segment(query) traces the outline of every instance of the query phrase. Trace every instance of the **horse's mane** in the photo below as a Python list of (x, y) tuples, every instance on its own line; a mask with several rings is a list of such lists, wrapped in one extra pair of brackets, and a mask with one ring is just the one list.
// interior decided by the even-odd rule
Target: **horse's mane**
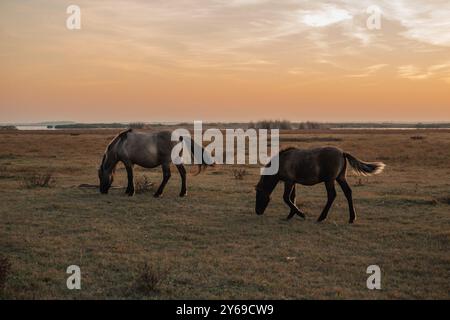
[(116, 135), (113, 139), (108, 145), (106, 150), (109, 151), (113, 145), (114, 145), (120, 140), (126, 138), (127, 133), (131, 132), (132, 131), (131, 127), (130, 129), (125, 130)]
[[(280, 150), (276, 156), (278, 156), (278, 157), (286, 152), (296, 149), (297, 149), (297, 147), (291, 146), (287, 147), (286, 147)], [(271, 165), (271, 161), (270, 161), (264, 166), (266, 167), (270, 167)]]
[(132, 129), (131, 128), (121, 132), (114, 137), (108, 145), (102, 159), (101, 168), (103, 168), (103, 166), (106, 160), (108, 151), (110, 151), (113, 146), (118, 142), (126, 139), (128, 133), (132, 131)]
[(290, 147), (283, 148), (283, 149), (279, 151), (279, 155), (280, 155), (288, 151), (290, 151), (294, 149), (298, 149), (297, 148), (293, 146), (288, 146)]

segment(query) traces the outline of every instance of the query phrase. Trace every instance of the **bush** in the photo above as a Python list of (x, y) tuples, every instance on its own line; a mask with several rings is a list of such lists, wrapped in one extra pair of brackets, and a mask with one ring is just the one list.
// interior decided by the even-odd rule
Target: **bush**
[(243, 180), (244, 178), (247, 174), (247, 173), (246, 169), (233, 169), (233, 175), (236, 180)]
[(153, 185), (153, 184), (147, 176), (143, 175), (143, 176), (136, 179), (135, 184), (135, 193), (143, 193), (151, 190)]
[(29, 177), (23, 179), (23, 184), (26, 188), (47, 187), (51, 187), (54, 183), (54, 181), (53, 174), (49, 172), (48, 173), (40, 174), (35, 174)]
[(142, 294), (147, 295), (158, 292), (163, 281), (166, 279), (169, 271), (161, 268), (156, 268), (145, 263), (139, 271), (138, 275), (133, 284), (133, 289)]
[(0, 291), (3, 291), (6, 285), (6, 282), (8, 277), (11, 270), (11, 264), (8, 259), (8, 258), (1, 256), (0, 257)]
[(450, 196), (443, 196), (445, 197), (441, 197), (436, 200), (439, 202), (445, 204), (450, 205)]

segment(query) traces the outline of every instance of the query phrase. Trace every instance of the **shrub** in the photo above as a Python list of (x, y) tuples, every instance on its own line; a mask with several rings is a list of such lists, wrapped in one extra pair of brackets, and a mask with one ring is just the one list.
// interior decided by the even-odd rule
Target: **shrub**
[(246, 169), (233, 169), (233, 175), (236, 180), (243, 180), (244, 178), (247, 174), (247, 173)]
[(436, 200), (439, 202), (445, 204), (450, 205), (450, 196), (443, 196), (445, 197), (441, 197)]
[(160, 268), (156, 268), (145, 263), (139, 271), (138, 275), (133, 284), (133, 289), (140, 293), (145, 295), (149, 295), (153, 293), (158, 292), (163, 281), (167, 278), (168, 270)]
[(136, 179), (135, 184), (135, 192), (138, 193), (143, 193), (151, 190), (153, 185), (153, 184), (147, 176), (144, 175)]
[(8, 277), (11, 270), (11, 264), (8, 259), (8, 258), (1, 256), (0, 257), (0, 291), (3, 291), (6, 285), (6, 282)]
[(23, 183), (23, 184), (26, 188), (47, 187), (51, 187), (54, 183), (53, 173), (49, 172), (48, 173), (40, 174), (35, 174), (26, 178), (24, 178)]

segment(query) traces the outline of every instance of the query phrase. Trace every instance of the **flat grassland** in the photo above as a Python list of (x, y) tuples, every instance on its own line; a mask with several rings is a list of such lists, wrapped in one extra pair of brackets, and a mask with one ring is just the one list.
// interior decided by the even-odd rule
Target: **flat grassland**
[[(383, 174), (372, 177), (356, 177), (349, 171), (348, 179), (353, 190), (358, 219), (354, 225), (349, 225), (347, 203), (341, 190), (337, 187), (338, 196), (326, 221), (318, 225), (315, 221), (327, 200), (324, 185), (297, 187), (297, 204), (308, 214), (305, 221), (295, 218), (288, 222), (280, 220), (289, 212), (282, 200), (282, 185), (278, 187), (264, 216), (256, 216), (254, 212), (254, 186), (258, 180), (258, 166), (215, 166), (196, 176), (188, 175), (188, 197), (179, 199), (180, 177), (175, 169), (162, 198), (154, 200), (152, 193), (161, 180), (160, 168), (149, 170), (137, 168), (135, 173), (138, 180), (146, 175), (153, 185), (148, 192), (140, 193), (131, 198), (124, 195), (124, 188), (112, 189), (108, 195), (100, 195), (97, 189), (79, 188), (79, 184), (97, 184), (97, 168), (106, 145), (118, 131), (110, 130), (78, 131), (0, 132), (0, 253), (4, 265), (9, 261), (10, 267), (0, 293), (1, 298), (24, 299), (82, 299), (135, 299), (246, 299), (250, 298), (279, 299), (333, 299), (450, 298), (450, 130), (401, 131), (389, 130), (337, 130), (298, 132), (284, 132), (281, 137), (282, 146), (296, 146), (304, 148), (327, 145), (338, 146), (365, 161), (384, 161), (387, 166)], [(81, 267), (81, 290), (68, 290), (66, 286), (66, 268), (73, 264)], [(374, 264), (381, 267), (381, 290), (367, 290), (367, 266)], [(33, 187), (30, 183), (31, 176), (51, 172), (54, 178), (51, 187)], [(126, 186), (124, 167), (119, 165), (114, 186)], [(238, 168), (247, 170), (241, 179), (236, 179), (232, 171)]]

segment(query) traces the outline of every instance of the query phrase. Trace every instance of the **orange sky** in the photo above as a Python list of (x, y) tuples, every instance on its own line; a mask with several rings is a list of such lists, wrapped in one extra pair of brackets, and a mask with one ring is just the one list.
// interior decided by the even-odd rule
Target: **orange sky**
[[(70, 1), (53, 0), (19, 1), (1, 0), (0, 8), (0, 122), (31, 122), (51, 120), (68, 120), (88, 122), (129, 121), (243, 121), (263, 119), (286, 119), (294, 121), (450, 121), (450, 1), (368, 1), (234, 0)], [(381, 30), (368, 30), (366, 26), (366, 8), (375, 3), (382, 9)], [(66, 8), (71, 3), (81, 7), (81, 30), (66, 29)]]

